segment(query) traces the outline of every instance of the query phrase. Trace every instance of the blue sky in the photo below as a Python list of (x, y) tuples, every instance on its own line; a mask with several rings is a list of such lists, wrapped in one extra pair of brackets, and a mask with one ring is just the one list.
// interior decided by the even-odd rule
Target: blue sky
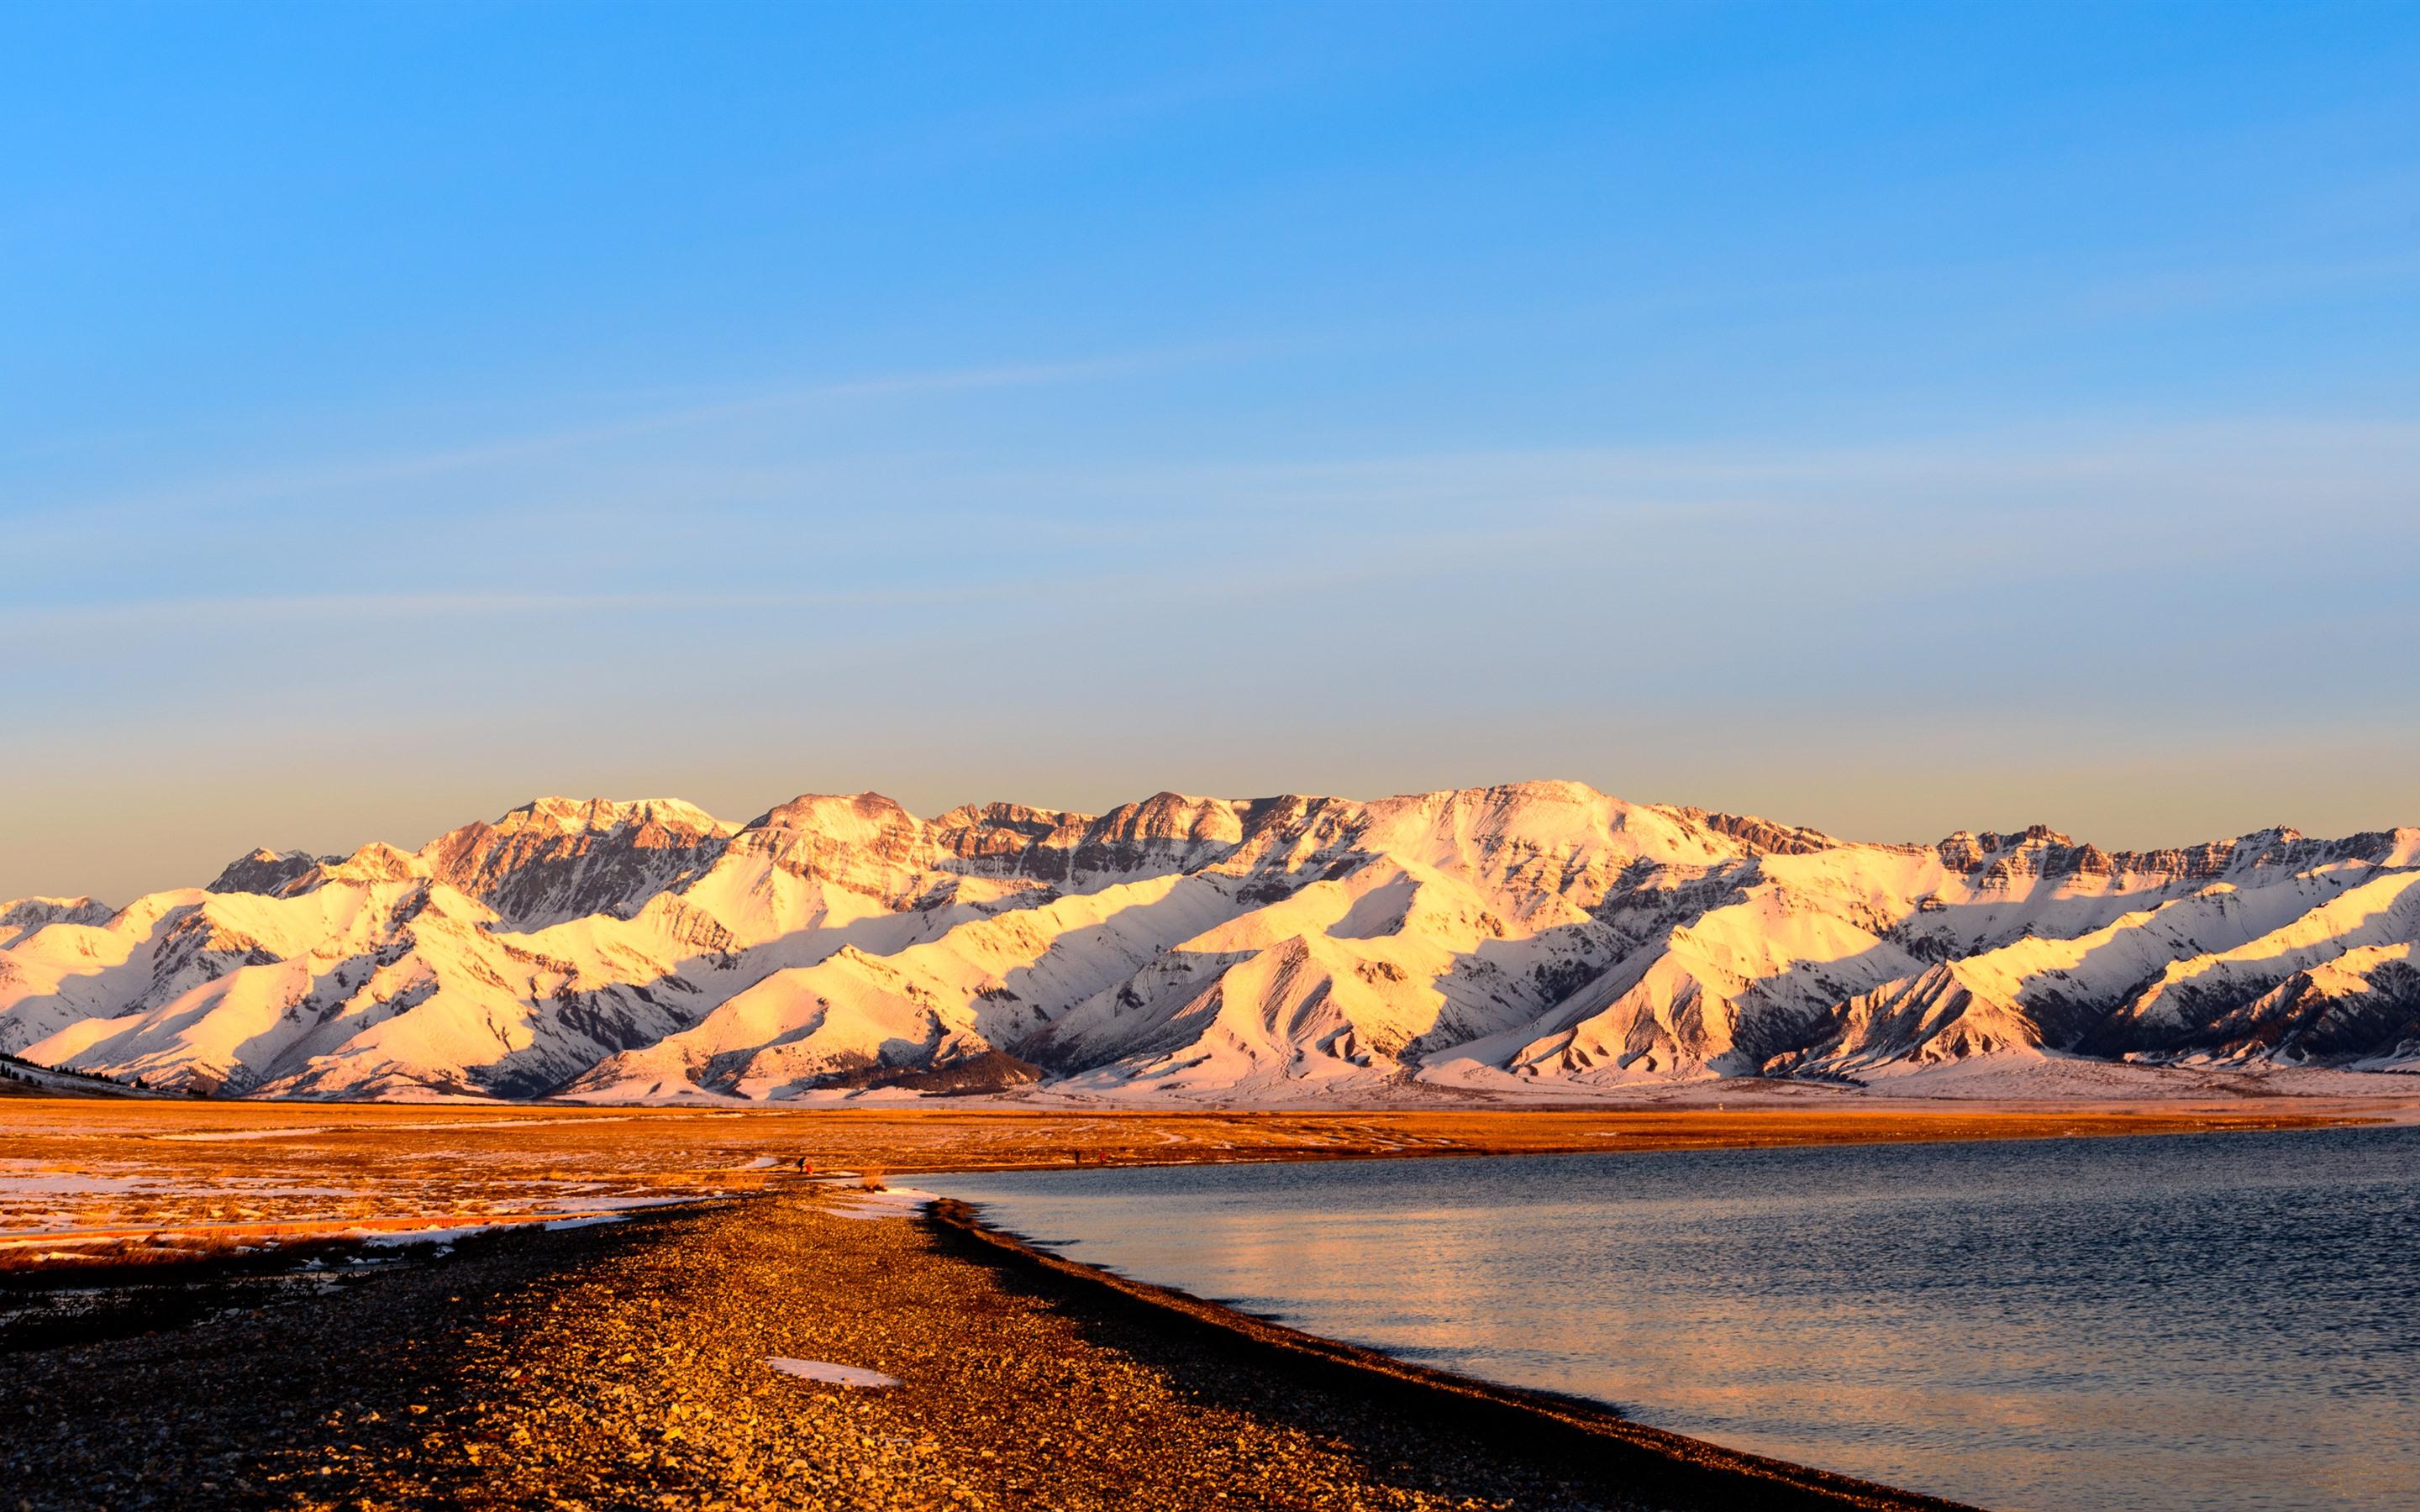
[(2045, 819), (2115, 845), (2184, 841), (2282, 821), (2322, 832), (2420, 821), (2420, 8), (2378, 6), (206, 6), (16, 7), (0, 15), (0, 519), (10, 544), (0, 612), (0, 891), (132, 891), (197, 879), (248, 846), (405, 842), (543, 792), (680, 795), (742, 819), (794, 792), (877, 787), (925, 811), (981, 797), (1094, 808), (1154, 791), (1376, 793), (1548, 775), (1893, 840)]

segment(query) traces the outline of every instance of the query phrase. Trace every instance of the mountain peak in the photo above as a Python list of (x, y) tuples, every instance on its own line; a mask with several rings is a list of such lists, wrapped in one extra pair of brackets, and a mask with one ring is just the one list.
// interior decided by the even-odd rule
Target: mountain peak
[(679, 799), (619, 800), (549, 796), (532, 800), (491, 822), (479, 822), (442, 835), (423, 846), (414, 858), (427, 873), (482, 902), (517, 928), (532, 929), (587, 914), (619, 915), (634, 911), (651, 897), (719, 858), (737, 828)]
[(2071, 837), (2045, 824), (2033, 824), (2014, 835), (1996, 837), (2001, 847), (2037, 846), (2052, 846), (2068, 847), (2073, 844)]
[(318, 869), (319, 876), (328, 881), (378, 884), (416, 879), (430, 874), (421, 856), (382, 841), (369, 841), (341, 860), (323, 864)]
[(923, 823), (896, 801), (879, 793), (865, 791), (851, 795), (802, 794), (768, 810), (741, 827), (747, 830), (774, 829), (809, 830), (835, 835), (921, 828)]
[[(67, 897), (36, 896), (0, 902), (0, 949), (55, 922), (95, 926), (105, 925), (114, 916), (116, 910), (87, 896)], [(0, 965), (0, 977), (5, 977), (5, 965)]]
[(1611, 796), (1586, 783), (1575, 780), (1547, 779), (1526, 780), (1504, 785), (1485, 791), (1512, 795), (1520, 797), (1558, 803), (1591, 804), (1609, 800)]
[(315, 873), (323, 864), (333, 864), (336, 858), (318, 856), (307, 852), (258, 848), (226, 866), (205, 889), (214, 893), (251, 893), (279, 896), (302, 879)]
[(729, 834), (734, 828), (682, 799), (659, 797), (620, 800), (594, 797), (582, 799), (547, 795), (507, 810), (488, 827), (504, 834), (535, 830), (557, 834), (604, 833), (625, 827), (653, 824), (670, 829), (697, 833)]

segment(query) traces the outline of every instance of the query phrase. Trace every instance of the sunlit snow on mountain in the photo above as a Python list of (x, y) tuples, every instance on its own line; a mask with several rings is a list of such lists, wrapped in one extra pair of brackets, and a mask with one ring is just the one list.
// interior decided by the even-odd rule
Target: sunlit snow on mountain
[(668, 1102), (817, 1100), (984, 1092), (1134, 1102), (1312, 1103), (1628, 1096), (1749, 1078), (1955, 1095), (2134, 1093), (2319, 1076), (2335, 1091), (2372, 1080), (2342, 1073), (2420, 1069), (2420, 828), (2317, 841), (2281, 828), (2183, 850), (2110, 854), (2043, 828), (1915, 844), (1862, 844), (1757, 819), (1618, 800), (1575, 783), (1544, 782), (1379, 799), (1153, 797), (1097, 816), (994, 804), (921, 820), (880, 795), (803, 796), (737, 825), (679, 802), (544, 799), (407, 852), (376, 843), (344, 857), (256, 851), (205, 887), (150, 894), (115, 911), (84, 898), (0, 903), (0, 1051), (165, 1088), (298, 1097), (537, 1097)]

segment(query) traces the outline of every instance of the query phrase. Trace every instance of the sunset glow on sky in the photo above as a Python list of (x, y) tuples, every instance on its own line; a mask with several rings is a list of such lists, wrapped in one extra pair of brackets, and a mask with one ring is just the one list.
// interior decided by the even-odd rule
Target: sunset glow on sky
[(2190, 842), (2280, 822), (2328, 835), (2420, 819), (2420, 10), (2398, 7), (536, 6), (15, 8), (0, 18), (0, 129), (13, 145), (0, 224), (0, 522), (7, 530), (0, 898), (193, 885), (252, 846), (406, 845), (543, 793), (679, 795), (737, 821), (799, 792), (880, 789), (923, 813), (983, 798), (1094, 810), (1156, 791), (1392, 793), (1545, 777), (1889, 840), (2044, 821), (2112, 846)]

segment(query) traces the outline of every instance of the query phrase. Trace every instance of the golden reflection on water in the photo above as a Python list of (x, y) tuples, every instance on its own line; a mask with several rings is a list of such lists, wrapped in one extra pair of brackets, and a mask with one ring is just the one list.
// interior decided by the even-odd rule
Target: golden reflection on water
[(2420, 1476), (2420, 1130), (2366, 1130), (2180, 1138), (1111, 1172), (928, 1182), (989, 1205), (994, 1219), (1081, 1258), (1450, 1369), (1606, 1400), (1647, 1421), (1744, 1448), (2002, 1507), (2408, 1508)]

